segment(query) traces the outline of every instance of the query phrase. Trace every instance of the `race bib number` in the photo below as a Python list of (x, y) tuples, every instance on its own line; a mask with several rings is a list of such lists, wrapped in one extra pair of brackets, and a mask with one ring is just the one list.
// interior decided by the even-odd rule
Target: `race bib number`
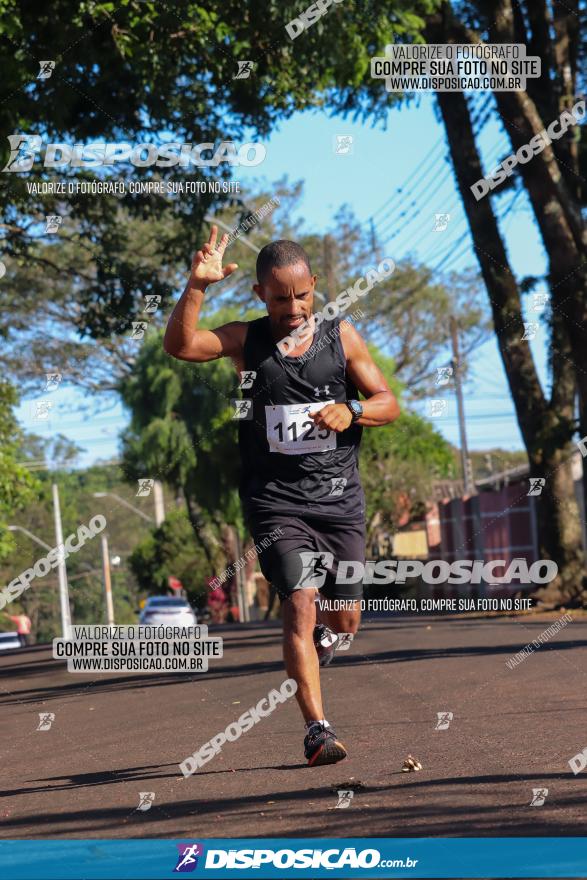
[(319, 428), (310, 417), (310, 413), (314, 413), (329, 404), (334, 404), (334, 399), (315, 403), (310, 403), (287, 405), (265, 406), (267, 433), (267, 438), (270, 451), (290, 455), (300, 455), (310, 453), (319, 453), (336, 449), (336, 436), (335, 432), (325, 428)]

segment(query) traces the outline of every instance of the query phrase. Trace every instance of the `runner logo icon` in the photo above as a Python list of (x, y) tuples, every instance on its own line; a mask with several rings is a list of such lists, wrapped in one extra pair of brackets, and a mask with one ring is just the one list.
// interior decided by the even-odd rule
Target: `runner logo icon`
[(325, 582), (328, 569), (332, 568), (334, 559), (333, 554), (327, 552), (301, 551), (300, 556), (302, 567), (302, 571), (299, 580), (293, 589), (299, 589), (312, 587), (321, 588)]
[(438, 720), (436, 725), (435, 730), (445, 730), (449, 728), (450, 724), (454, 717), (453, 712), (438, 712), (437, 715)]
[(199, 856), (203, 855), (203, 847), (199, 844), (177, 844), (179, 854), (177, 863), (173, 872), (193, 872), (197, 865)]
[(337, 790), (338, 802), (335, 808), (345, 809), (350, 807), (351, 801), (354, 795), (354, 790)]
[(544, 804), (549, 791), (548, 788), (532, 788), (533, 796), (530, 806), (541, 806)]
[(332, 496), (338, 496), (342, 495), (347, 482), (347, 478), (342, 477), (338, 478), (331, 478), (331, 482), (332, 486), (329, 494)]

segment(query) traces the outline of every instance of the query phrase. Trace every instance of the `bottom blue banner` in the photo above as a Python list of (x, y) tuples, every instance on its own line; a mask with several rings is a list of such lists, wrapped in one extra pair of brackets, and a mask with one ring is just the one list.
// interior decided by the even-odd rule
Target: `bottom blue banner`
[(195, 878), (235, 878), (240, 877), (285, 878), (381, 878), (587, 878), (587, 837), (536, 838), (394, 838), (306, 839), (269, 838), (168, 840), (157, 839), (48, 841), (44, 840), (0, 840), (0, 877), (4, 880), (134, 880), (161, 880), (188, 873)]

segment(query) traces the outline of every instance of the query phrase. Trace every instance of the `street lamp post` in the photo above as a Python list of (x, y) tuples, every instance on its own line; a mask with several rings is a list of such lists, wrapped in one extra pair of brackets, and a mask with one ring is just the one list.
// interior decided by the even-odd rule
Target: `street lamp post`
[(155, 510), (155, 523), (157, 527), (161, 526), (165, 519), (165, 514), (163, 490), (162, 483), (155, 479), (153, 486), (153, 490)]
[(52, 483), (52, 490), (56, 541), (58, 547), (62, 548), (62, 552), (58, 554), (58, 563), (57, 567), (59, 586), (60, 603), (62, 623), (62, 635), (63, 639), (71, 639), (71, 619), (64, 549), (58, 488), (56, 483)]
[(13, 525), (9, 525), (5, 528), (10, 531), (19, 531), (25, 534), (32, 540), (47, 550), (53, 549), (41, 539), (36, 536), (27, 529), (21, 526)]
[(147, 521), (151, 523), (156, 521), (150, 516), (146, 514), (138, 508), (133, 505), (117, 494), (110, 492), (94, 492), (92, 497), (99, 498), (110, 497), (116, 499), (121, 504), (134, 512)]
[(104, 586), (106, 617), (106, 622), (108, 626), (114, 626), (114, 613), (111, 583), (110, 561), (107, 536), (102, 532), (101, 539), (102, 559)]
[[(110, 492), (94, 492), (92, 497), (99, 498), (111, 497), (115, 499), (121, 504), (141, 517), (148, 522), (159, 526), (164, 521), (165, 516), (162, 486), (159, 481), (154, 481), (155, 518), (148, 515), (117, 494)], [(111, 580), (110, 560), (107, 535), (102, 534), (101, 539), (103, 580), (107, 623), (110, 626), (114, 624), (114, 613)]]
[[(245, 571), (240, 565), (236, 571), (237, 604), (239, 612), (239, 622), (248, 622), (250, 618), (246, 592), (246, 582)], [(239, 562), (242, 558), (242, 547), (240, 537), (237, 526), (233, 526), (233, 531), (235, 539), (236, 555)]]
[[(58, 575), (62, 634), (63, 639), (71, 639), (71, 613), (70, 609), (66, 565), (63, 551), (58, 557), (57, 571)], [(52, 484), (52, 495), (54, 511), (54, 522), (57, 547), (63, 547), (63, 539), (58, 489), (57, 484)], [(20, 531), (47, 551), (54, 549), (23, 526), (10, 525), (6, 528), (11, 531)]]

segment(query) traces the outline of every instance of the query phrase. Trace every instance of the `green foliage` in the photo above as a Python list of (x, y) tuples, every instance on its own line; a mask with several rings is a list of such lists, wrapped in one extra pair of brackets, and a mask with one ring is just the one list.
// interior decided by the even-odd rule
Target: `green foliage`
[[(397, 524), (401, 514), (409, 509), (412, 516), (417, 517), (423, 514), (426, 500), (431, 497), (433, 482), (441, 478), (453, 478), (455, 474), (454, 454), (450, 445), (431, 424), (419, 416), (402, 408), (401, 416), (392, 424), (381, 428), (364, 430), (360, 455), (360, 473), (366, 496), (367, 516), (368, 523), (377, 523), (377, 527), (392, 531)], [(381, 370), (396, 396), (400, 397), (400, 389), (393, 373), (393, 361), (370, 346), (371, 355)]]
[[(164, 325), (172, 289), (182, 288), (192, 250), (202, 242), (187, 240), (182, 236), (194, 234), (192, 222), (174, 211), (177, 206), (161, 199), (145, 208), (145, 219), (135, 218), (118, 204), (113, 213), (102, 205), (104, 222), (116, 217), (118, 231), (107, 239), (111, 254), (107, 259), (95, 247), (100, 233), (86, 225), (74, 213), (54, 241), (36, 237), (22, 265), (7, 257), (7, 274), (0, 288), (0, 318), (6, 314), (7, 339), (0, 351), (0, 366), (26, 393), (38, 388), (42, 374), (59, 362), (69, 382), (103, 398), (113, 397), (120, 380), (132, 372), (141, 343), (129, 338), (130, 320), (149, 321), (149, 332)], [(423, 396), (432, 390), (436, 365), (446, 363), (450, 313), (458, 320), (463, 354), (474, 349), (488, 334), (487, 305), (480, 297), (480, 281), (469, 273), (434, 281), (426, 268), (408, 259), (399, 263), (390, 279), (374, 288), (362, 301), (356, 325), (363, 335), (395, 359), (396, 373), (411, 396)], [(326, 295), (325, 238), (292, 219), (300, 213), (303, 185), (284, 179), (242, 194), (241, 206), (216, 204), (212, 215), (231, 229), (273, 197), (280, 199), (277, 209), (231, 243), (226, 257), (240, 266), (230, 279), (207, 293), (205, 312), (223, 307), (246, 309), (257, 301), (254, 292), (256, 255), (249, 245), (260, 248), (270, 240), (285, 238), (299, 241), (309, 253), (313, 270), (318, 274), (317, 290)], [(353, 283), (380, 259), (379, 249), (349, 206), (343, 206), (336, 214), (328, 234), (332, 243), (333, 281), (336, 293)], [(159, 294), (163, 298), (155, 313), (144, 313), (144, 295)], [(51, 283), (51, 297), (40, 310), (37, 296), (32, 293)], [(110, 283), (125, 263), (120, 285)], [(94, 263), (100, 267), (100, 284), (95, 280)], [(168, 376), (162, 374), (160, 387), (165, 388)], [(156, 228), (149, 213), (157, 210)], [(316, 296), (316, 309), (325, 301)]]
[[(37, 490), (27, 504), (26, 511), (11, 513), (11, 523), (22, 526), (51, 547), (56, 544), (51, 486), (54, 481), (58, 485), (64, 538), (74, 532), (98, 513), (106, 517), (110, 557), (121, 556), (121, 565), (111, 567), (115, 620), (119, 623), (133, 623), (137, 621), (138, 594), (136, 581), (127, 564), (127, 559), (139, 539), (148, 534), (149, 524), (120, 503), (113, 495), (118, 495), (147, 515), (153, 515), (153, 498), (135, 497), (136, 485), (130, 489), (120, 469), (116, 466), (96, 465), (88, 469), (72, 471), (57, 469), (52, 472), (40, 471), (36, 479)], [(66, 562), (72, 618), (76, 624), (105, 623), (101, 549), (100, 536), (85, 542), (79, 551), (70, 555)], [(6, 609), (11, 615), (25, 611), (33, 621), (33, 631), (38, 641), (47, 641), (61, 633), (57, 572), (52, 569), (44, 578), (36, 578), (18, 600), (9, 604)], [(0, 564), (0, 582), (5, 584), (33, 565), (46, 551), (22, 532), (14, 532), (14, 545)], [(28, 451), (37, 453), (45, 445), (37, 440), (29, 442), (27, 437)], [(13, 629), (13, 625), (0, 615), (0, 628)], [(94, 498), (94, 492), (111, 493), (100, 499)], [(166, 509), (172, 509), (173, 499), (167, 496)]]
[[(132, 479), (148, 476), (166, 481), (176, 489), (192, 494), (211, 519), (221, 511), (225, 517), (230, 510), (236, 510), (235, 497), (238, 478), (238, 459), (235, 452), (237, 434), (231, 401), (238, 396), (238, 378), (230, 360), (225, 359), (203, 365), (181, 362), (171, 358), (163, 350), (161, 332), (153, 332), (143, 343), (132, 375), (121, 383), (120, 390), (123, 401), (131, 412), (131, 424), (123, 440), (123, 456), (127, 473)], [(234, 318), (224, 312), (215, 316), (214, 326)]]
[(13, 386), (4, 381), (0, 381), (0, 560), (4, 559), (15, 549), (15, 540), (12, 533), (6, 530), (6, 526), (13, 523), (14, 514), (33, 501), (39, 485), (27, 467), (20, 462), (23, 456), (22, 447), (24, 435), (18, 424), (12, 409), (18, 403), (18, 396)]
[(163, 524), (152, 532), (138, 544), (129, 558), (129, 564), (143, 593), (150, 595), (167, 592), (169, 576), (179, 578), (188, 594), (189, 600), (197, 605), (201, 604), (206, 592), (206, 579), (211, 575), (205, 555), (200, 545), (196, 542), (191, 524), (185, 510), (173, 510), (169, 514)]
[[(194, 537), (207, 558), (207, 571), (223, 568), (228, 562), (223, 528), (234, 524), (244, 538), (242, 515), (238, 495), (239, 463), (237, 448), (237, 422), (233, 419), (234, 407), (231, 401), (239, 396), (238, 377), (230, 360), (224, 359), (205, 364), (193, 364), (175, 360), (164, 352), (161, 332), (154, 331), (144, 340), (132, 374), (119, 383), (121, 396), (131, 415), (131, 421), (122, 443), (124, 467), (129, 480), (144, 477), (161, 479), (185, 499)], [(202, 322), (202, 326), (216, 326), (245, 316), (233, 308), (225, 308)]]
[[(13, 0), (3, 0), (1, 42), (6, 92), (13, 96), (1, 109), (2, 130), (12, 130), (15, 117), (24, 128), (36, 128), (41, 122), (52, 136), (76, 131), (76, 138), (108, 138), (123, 131), (135, 137), (147, 126), (152, 130), (165, 129), (208, 141), (228, 132), (240, 135), (248, 125), (266, 134), (276, 118), (307, 106), (326, 91), (333, 79), (347, 84), (337, 100), (343, 109), (356, 93), (361, 102), (374, 101), (378, 89), (370, 87), (370, 58), (395, 38), (420, 40), (425, 14), (440, 6), (438, 0), (345, 0), (345, 4), (334, 6), (297, 41), (290, 41), (284, 25), (301, 12), (298, 0), (227, 0), (222, 4), (179, 0), (171, 6), (130, 0), (121, 3), (57, 0), (49, 7), (36, 0), (23, 5)], [(50, 80), (37, 80), (37, 58), (54, 58), (58, 64)], [(256, 65), (254, 78), (233, 81), (239, 59), (253, 59)], [(67, 47), (60, 55), (54, 47)]]
[[(420, 40), (425, 14), (438, 6), (441, 0), (371, 0), (367, 6), (357, 0), (334, 6), (294, 44), (287, 35), (284, 25), (301, 12), (298, 0), (228, 0), (223, 4), (182, 0), (173, 4), (58, 0), (49, 7), (37, 0), (22, 4), (14, 0), (1, 0), (0, 56), (6, 100), (0, 103), (0, 129), (4, 132), (40, 133), (48, 141), (72, 143), (127, 141), (134, 145), (154, 140), (153, 132), (165, 132), (168, 139), (195, 144), (266, 137), (279, 121), (302, 109), (318, 106), (384, 119), (398, 96), (381, 96), (382, 84), (370, 77), (370, 60), (397, 36), (409, 40)], [(43, 267), (57, 286), (65, 275), (75, 288), (78, 326), (90, 339), (125, 333), (132, 318), (138, 318), (145, 293), (160, 294), (165, 305), (176, 266), (184, 266), (199, 245), (205, 214), (213, 206), (236, 202), (232, 196), (206, 193), (186, 199), (149, 195), (32, 195), (27, 189), (28, 174), (11, 174), (3, 201), (11, 207), (2, 235), (7, 264), (24, 271), (33, 264)], [(57, 255), (55, 243), (39, 243), (39, 225), (50, 212), (65, 217), (57, 242), (69, 241), (74, 251)], [(178, 167), (140, 168), (122, 162), (114, 170), (121, 179), (175, 179)], [(229, 178), (233, 169), (226, 163), (217, 168), (187, 167), (179, 172), (185, 182)], [(151, 223), (150, 245), (144, 252), (133, 249), (133, 226)], [(103, 169), (64, 168), (59, 177), (92, 180), (103, 174)], [(248, 79), (234, 80), (238, 60), (254, 60), (254, 74)], [(40, 58), (55, 60), (56, 68), (49, 79), (38, 79)], [(54, 179), (55, 172), (36, 163), (35, 180)], [(8, 141), (0, 141), (0, 168), (8, 160)]]
[[(352, 308), (359, 315), (354, 322), (363, 336), (392, 358), (395, 365), (394, 372), (410, 396), (420, 398), (434, 392), (435, 368), (448, 362), (450, 345), (450, 316), (458, 322), (461, 350), (467, 363), (466, 355), (487, 339), (491, 331), (488, 305), (479, 276), (471, 271), (448, 273), (446, 277), (434, 278), (428, 268), (407, 257), (397, 264), (391, 277), (376, 286)], [(228, 260), (238, 262), (239, 270), (213, 294), (215, 302), (251, 304), (251, 287), (255, 281), (256, 254), (243, 243), (243, 239), (260, 248), (269, 241), (281, 238), (293, 239), (301, 244), (309, 255), (312, 271), (318, 275), (316, 296), (315, 309), (321, 308), (327, 293), (326, 235), (330, 241), (332, 274), (335, 294), (354, 284), (367, 269), (377, 266), (383, 256), (393, 257), (393, 251), (384, 254), (368, 229), (357, 218), (349, 205), (343, 205), (334, 216), (332, 226), (324, 235), (305, 229), (302, 224), (294, 224), (292, 218), (299, 210), (303, 192), (302, 182), (292, 183), (285, 179), (276, 182), (273, 187), (245, 197), (247, 208), (245, 217), (257, 210), (273, 196), (279, 199), (279, 207), (228, 247)], [(216, 217), (231, 227), (234, 222), (234, 210), (215, 211)]]
[[(475, 480), (483, 480), (501, 474), (510, 470), (524, 465), (528, 465), (528, 456), (525, 450), (515, 450), (517, 451), (506, 450), (499, 447), (481, 451), (479, 450), (473, 450), (468, 453), (472, 463), (473, 472)], [(455, 449), (455, 456), (458, 457), (459, 453)]]

